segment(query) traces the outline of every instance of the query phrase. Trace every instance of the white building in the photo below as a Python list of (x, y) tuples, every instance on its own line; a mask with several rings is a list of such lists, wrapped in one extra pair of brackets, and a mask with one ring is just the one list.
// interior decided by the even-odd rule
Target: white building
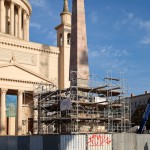
[(130, 101), (131, 99), (131, 114), (133, 114), (138, 107), (142, 105), (147, 105), (148, 104), (148, 100), (150, 97), (150, 93), (147, 92), (149, 91), (145, 91), (145, 93), (140, 95), (137, 95), (131, 94)]

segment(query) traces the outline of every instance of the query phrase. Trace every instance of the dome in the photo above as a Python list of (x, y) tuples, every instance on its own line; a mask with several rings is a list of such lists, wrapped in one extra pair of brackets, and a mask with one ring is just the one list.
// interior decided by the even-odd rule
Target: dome
[(11, 1), (4, 0), (0, 0), (0, 32), (7, 34), (9, 34), (18, 38), (29, 41), (29, 27), (30, 17), (32, 10), (31, 6), (28, 0), (9, 0)]

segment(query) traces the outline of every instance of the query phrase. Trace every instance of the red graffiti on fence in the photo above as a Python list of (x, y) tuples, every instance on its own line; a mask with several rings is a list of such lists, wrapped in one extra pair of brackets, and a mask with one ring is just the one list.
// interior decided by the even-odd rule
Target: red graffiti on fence
[(109, 144), (111, 143), (111, 139), (106, 135), (94, 135), (96, 134), (92, 135), (93, 136), (89, 137), (87, 144), (90, 146), (104, 146), (104, 144), (110, 145)]

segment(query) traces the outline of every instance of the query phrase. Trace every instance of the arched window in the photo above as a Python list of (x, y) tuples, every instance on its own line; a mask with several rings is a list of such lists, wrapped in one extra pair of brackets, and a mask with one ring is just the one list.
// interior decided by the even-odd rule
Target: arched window
[(59, 45), (62, 46), (62, 34), (60, 34), (59, 37)]
[(69, 32), (67, 35), (67, 44), (70, 45), (71, 41), (71, 34)]

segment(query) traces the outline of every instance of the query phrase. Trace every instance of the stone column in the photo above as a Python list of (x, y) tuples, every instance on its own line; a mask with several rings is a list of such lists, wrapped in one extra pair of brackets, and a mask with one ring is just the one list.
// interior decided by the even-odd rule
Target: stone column
[(21, 33), (22, 29), (21, 31), (22, 27), (22, 9), (19, 5), (18, 8), (18, 37), (21, 38), (22, 38), (22, 33), (21, 35), (22, 31)]
[(38, 134), (38, 97), (35, 97), (34, 100), (34, 119), (33, 130), (33, 134)]
[(26, 40), (27, 40), (27, 14), (25, 10), (23, 13), (23, 39)]
[(15, 36), (18, 37), (18, 14), (15, 14)]
[(1, 103), (0, 116), (1, 114), (0, 119), (0, 135), (6, 135), (6, 95), (7, 89), (1, 89)]
[(11, 1), (10, 8), (10, 33), (13, 37), (14, 35), (14, 3), (15, 2)]
[(0, 0), (0, 20), (1, 18), (0, 23), (0, 31), (4, 33), (5, 31), (5, 9), (4, 0)]
[(29, 29), (30, 31), (29, 27), (30, 17), (31, 16), (27, 15), (26, 26), (26, 31), (27, 37), (27, 41), (29, 41)]
[(17, 105), (18, 103), (17, 108), (17, 128), (16, 132), (18, 132), (15, 134), (19, 135), (22, 135), (22, 108), (23, 96), (23, 92), (24, 91), (20, 90), (18, 92), (18, 101)]

